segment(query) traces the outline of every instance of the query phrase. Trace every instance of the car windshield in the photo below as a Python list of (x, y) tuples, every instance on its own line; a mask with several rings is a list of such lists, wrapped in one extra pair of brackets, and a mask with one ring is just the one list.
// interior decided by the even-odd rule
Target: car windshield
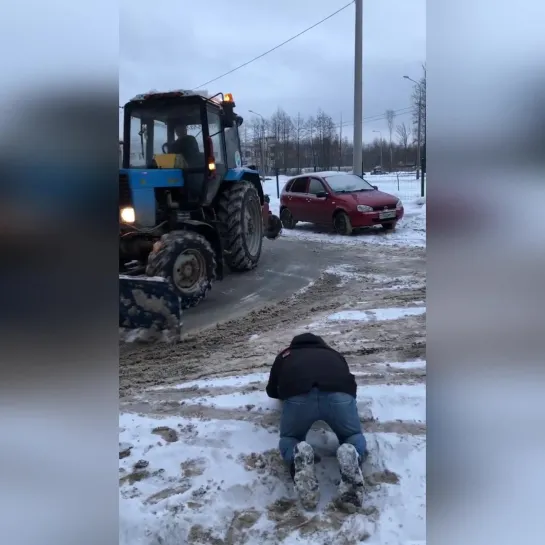
[(156, 156), (168, 153), (181, 155), (181, 164), (186, 168), (204, 168), (204, 141), (202, 130), (201, 114), (199, 105), (194, 104), (166, 103), (159, 104), (141, 105), (132, 109), (131, 113), (130, 136), (130, 168), (148, 168)]
[(344, 193), (364, 191), (373, 191), (374, 187), (365, 180), (356, 175), (350, 174), (341, 174), (339, 175), (326, 176), (325, 179), (334, 193)]

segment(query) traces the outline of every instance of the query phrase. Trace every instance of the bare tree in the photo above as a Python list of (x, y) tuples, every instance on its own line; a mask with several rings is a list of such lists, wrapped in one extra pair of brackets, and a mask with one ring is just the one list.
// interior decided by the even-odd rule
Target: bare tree
[(390, 172), (393, 171), (393, 150), (392, 145), (395, 116), (396, 115), (394, 110), (389, 109), (385, 111), (385, 116), (387, 121), (389, 133), (389, 145), (390, 167)]
[(396, 127), (396, 131), (399, 138), (399, 144), (403, 147), (404, 155), (404, 162), (406, 166), (408, 159), (408, 151), (410, 135), (410, 129), (404, 122)]
[(296, 151), (296, 164), (297, 174), (300, 174), (301, 164), (301, 141), (303, 126), (303, 121), (299, 112), (297, 115), (295, 127)]
[[(418, 148), (425, 147), (426, 135), (426, 65), (422, 64), (423, 74), (418, 83), (413, 86), (412, 100), (414, 107), (413, 119), (414, 131), (414, 142)], [(420, 158), (420, 152), (417, 150), (417, 163)], [(417, 164), (417, 175), (420, 168), (420, 164)]]
[[(241, 135), (241, 141), (246, 146), (249, 164), (261, 165), (264, 161), (267, 172), (274, 166), (291, 175), (300, 173), (305, 169), (330, 169), (335, 165), (342, 168), (352, 163), (353, 145), (344, 134), (339, 134), (338, 125), (334, 123), (332, 117), (321, 109), (316, 115), (305, 118), (298, 113), (292, 120), (288, 113), (280, 108), (267, 119), (263, 120), (259, 117), (250, 118), (245, 126)], [(416, 147), (411, 140), (411, 123), (403, 123), (393, 128), (390, 140), (390, 164), (395, 165), (401, 162), (409, 163), (416, 153)], [(388, 146), (388, 138), (363, 145), (363, 164), (379, 164), (382, 148)]]

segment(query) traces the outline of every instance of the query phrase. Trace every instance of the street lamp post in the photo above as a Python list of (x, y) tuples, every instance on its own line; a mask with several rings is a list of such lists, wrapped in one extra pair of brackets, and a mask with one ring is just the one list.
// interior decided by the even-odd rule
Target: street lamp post
[(254, 110), (249, 110), (249, 112), (259, 116), (262, 120), (262, 127), (261, 150), (261, 158), (263, 174), (263, 178), (264, 180), (266, 175), (265, 168), (265, 120), (263, 116), (257, 112), (253, 111)]
[(403, 78), (408, 80), (414, 83), (418, 86), (419, 92), (418, 112), (417, 135), (417, 156), (416, 175), (416, 179), (420, 179), (421, 147), (421, 129), (422, 107), (422, 87), (420, 83), (409, 77), (405, 75)]
[(355, 0), (355, 49), (354, 82), (354, 118), (353, 151), (353, 173), (357, 175), (362, 175), (363, 171), (362, 128), (363, 112), (363, 91), (362, 70), (363, 40), (362, 33), (363, 11), (363, 0)]
[(381, 170), (383, 167), (383, 141), (382, 134), (380, 130), (374, 130), (371, 132), (375, 132), (380, 134), (380, 156)]

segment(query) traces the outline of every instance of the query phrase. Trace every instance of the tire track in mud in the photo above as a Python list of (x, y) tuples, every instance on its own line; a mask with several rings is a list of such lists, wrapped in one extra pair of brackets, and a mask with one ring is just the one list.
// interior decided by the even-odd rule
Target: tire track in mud
[[(256, 381), (242, 386), (195, 386), (175, 388), (162, 388), (158, 390), (149, 390), (134, 397), (138, 400), (144, 400), (150, 403), (158, 403), (166, 401), (178, 402), (207, 397), (216, 397), (220, 395), (236, 394), (241, 396), (255, 392), (265, 392), (266, 382)], [(400, 368), (391, 368), (383, 371), (371, 370), (367, 367), (364, 375), (356, 375), (356, 382), (359, 388), (372, 385), (423, 384), (426, 379), (426, 372), (424, 368), (407, 370)]]
[[(164, 417), (174, 416), (207, 421), (214, 420), (229, 420), (249, 422), (273, 432), (279, 432), (280, 402), (276, 408), (256, 406), (245, 401), (252, 401), (251, 397), (245, 400), (243, 396), (265, 391), (266, 382), (257, 380), (243, 385), (195, 385), (187, 387), (152, 389), (135, 396), (132, 400), (122, 402), (120, 407), (123, 412), (142, 414), (149, 416)], [(367, 386), (383, 385), (383, 386), (424, 384), (426, 376), (425, 363), (420, 367), (413, 368), (391, 367), (379, 368), (369, 364), (364, 372), (355, 376), (360, 392)], [(360, 418), (366, 432), (375, 432), (420, 435), (426, 435), (426, 423), (400, 420), (390, 421), (379, 421), (374, 417), (370, 400), (358, 398), (358, 407)], [(228, 408), (214, 405), (214, 399), (220, 396), (237, 396), (241, 406)], [(317, 430), (329, 428), (325, 423), (318, 422), (312, 428)]]
[[(255, 411), (244, 408), (229, 409), (203, 405), (182, 405), (172, 402), (165, 402), (156, 404), (144, 401), (121, 404), (121, 412), (140, 414), (153, 417), (177, 416), (189, 419), (196, 419), (204, 421), (218, 420), (223, 421), (238, 421), (249, 422), (267, 429), (272, 432), (279, 432), (280, 411), (271, 410), (264, 412)], [(366, 411), (360, 417), (365, 433), (394, 433), (399, 434), (426, 435), (426, 423), (399, 420), (391, 421), (378, 421), (371, 416), (370, 411)], [(318, 422), (313, 425), (311, 429), (317, 430), (330, 428), (324, 423)]]
[[(387, 247), (378, 252), (373, 248), (373, 262), (363, 264), (360, 256), (347, 256), (345, 263), (352, 261), (352, 278), (337, 274), (324, 273), (318, 280), (303, 291), (275, 304), (252, 310), (247, 315), (233, 319), (204, 330), (189, 333), (177, 345), (120, 345), (120, 396), (126, 396), (151, 386), (196, 378), (263, 370), (268, 370), (277, 352), (292, 339), (295, 328), (309, 321), (315, 316), (355, 305), (354, 301), (365, 301), (365, 308), (379, 308), (395, 306), (406, 306), (425, 299), (423, 260), (425, 250)], [(336, 329), (341, 329), (341, 334), (328, 339), (327, 331), (319, 332), (331, 345), (345, 354), (350, 360), (357, 359), (361, 363), (367, 361), (402, 361), (423, 356), (425, 352), (425, 316), (418, 316), (397, 320), (359, 324), (336, 324)], [(260, 336), (256, 343), (248, 342), (252, 334)], [(406, 285), (408, 277), (416, 289)], [(400, 279), (387, 277), (395, 272)]]

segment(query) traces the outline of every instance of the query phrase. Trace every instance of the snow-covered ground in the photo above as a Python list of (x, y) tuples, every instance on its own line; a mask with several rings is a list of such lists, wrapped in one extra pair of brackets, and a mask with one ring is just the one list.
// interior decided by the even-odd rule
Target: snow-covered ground
[[(383, 175), (367, 176), (366, 179), (380, 190), (398, 197), (403, 201), (405, 211), (404, 218), (398, 224), (394, 232), (385, 232), (379, 228), (368, 229), (359, 231), (348, 237), (337, 235), (332, 230), (306, 223), (299, 223), (294, 230), (283, 230), (282, 236), (326, 243), (342, 244), (354, 246), (366, 244), (400, 245), (407, 246), (424, 247), (426, 243), (426, 203), (425, 198), (420, 197), (420, 181), (415, 179), (414, 174), (400, 174), (399, 178), (395, 175)], [(275, 177), (268, 177), (264, 183), (264, 191), (269, 195), (271, 211), (275, 214), (279, 214), (280, 201), (277, 195), (277, 183)], [(278, 185), (280, 192), (290, 177), (280, 175)]]
[[(367, 537), (366, 544), (399, 545), (413, 541), (425, 540), (425, 384), (376, 384), (359, 387), (357, 399), (371, 455), (365, 466), (367, 493), (363, 509), (355, 513), (343, 511), (333, 503), (339, 476), (336, 466), (336, 438), (325, 425), (316, 425), (307, 438), (322, 459), (315, 465), (321, 488), (321, 501), (316, 513), (305, 512), (297, 503), (290, 480), (277, 451), (279, 403), (268, 398), (264, 391), (266, 377), (263, 373), (226, 379), (203, 380), (177, 386), (178, 396), (169, 388), (163, 395), (194, 411), (194, 417), (167, 416), (155, 417), (126, 413), (121, 415), (120, 451), (128, 455), (120, 460), (120, 545), (229, 544), (268, 545), (276, 544), (357, 543)], [(382, 365), (382, 372), (397, 374), (404, 369), (425, 371), (425, 361)], [(366, 374), (359, 373), (356, 380), (365, 385)]]
[[(305, 512), (297, 501), (288, 472), (278, 453), (278, 427), (281, 403), (266, 396), (265, 388), (269, 373), (263, 372), (188, 381), (184, 383), (149, 388), (124, 407), (120, 419), (120, 545), (214, 544), (219, 545), (312, 545), (319, 543), (394, 545), (425, 543), (426, 483), (426, 362), (422, 358), (406, 361), (385, 361), (352, 367), (358, 386), (357, 403), (370, 454), (364, 468), (366, 495), (362, 509), (347, 511), (335, 502), (339, 475), (335, 455), (338, 444), (335, 436), (324, 423), (316, 423), (307, 438), (319, 456), (316, 465), (322, 498), (316, 512)], [(317, 334), (340, 339), (344, 336), (330, 328), (341, 323), (348, 334), (367, 324), (395, 320), (403, 327), (403, 322), (424, 315), (424, 301), (412, 301), (413, 306), (357, 310), (364, 302), (320, 316), (307, 326)], [(257, 341), (249, 336), (248, 343)]]
[[(350, 245), (372, 242), (388, 245), (376, 249), (379, 268), (373, 268), (371, 263), (324, 267), (322, 278), (294, 296), (293, 306), (286, 306), (289, 322), (256, 316), (250, 319), (263, 324), (257, 329), (244, 322), (229, 329), (229, 338), (210, 339), (214, 333), (205, 332), (207, 342), (193, 339), (191, 353), (168, 353), (174, 367), (144, 359), (142, 365), (164, 365), (156, 384), (141, 374), (133, 379), (143, 385), (120, 403), (120, 545), (356, 545), (363, 542), (373, 545), (426, 544), (426, 439), (425, 282), (423, 270), (403, 261), (405, 255), (420, 258), (425, 241), (425, 204), (412, 206), (405, 200), (407, 216), (395, 233), (341, 237), (304, 228), (284, 234)], [(366, 492), (363, 508), (349, 511), (335, 502), (339, 474), (336, 459), (337, 438), (324, 423), (315, 423), (307, 438), (317, 453), (316, 469), (322, 498), (316, 512), (305, 512), (297, 501), (291, 480), (278, 452), (278, 432), (281, 403), (267, 397), (265, 387), (274, 354), (281, 350), (294, 334), (312, 330), (345, 355), (358, 384), (357, 404), (370, 455), (364, 466)], [(275, 180), (268, 180), (266, 190), (277, 209)], [(396, 194), (394, 188), (382, 186), (378, 177), (374, 183), (384, 190)], [(191, 376), (175, 370), (182, 366), (193, 369)], [(193, 378), (173, 382), (176, 376)]]

